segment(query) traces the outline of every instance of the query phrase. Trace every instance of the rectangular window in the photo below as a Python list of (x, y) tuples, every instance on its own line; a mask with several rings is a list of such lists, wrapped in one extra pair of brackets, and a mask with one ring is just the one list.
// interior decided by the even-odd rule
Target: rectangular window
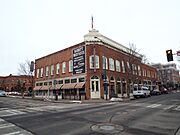
[(37, 69), (36, 76), (38, 79), (39, 77), (39, 69)]
[(51, 65), (51, 75), (55, 74), (54, 73), (54, 65)]
[(70, 60), (69, 63), (69, 72), (72, 72), (73, 70), (73, 60)]
[(62, 73), (66, 73), (66, 62), (63, 62), (62, 65)]
[(79, 78), (79, 82), (85, 82), (85, 78), (83, 77), (81, 78)]
[(41, 72), (40, 77), (43, 77), (43, 68), (41, 68)]
[(122, 61), (122, 72), (125, 73), (125, 68), (124, 61)]
[(66, 79), (65, 82), (65, 84), (70, 83), (70, 79)]
[(109, 69), (113, 71), (115, 70), (114, 64), (114, 60), (111, 58), (109, 58)]
[(60, 72), (60, 66), (59, 62), (56, 66), (56, 74), (59, 74)]
[(103, 69), (105, 69), (105, 66), (107, 70), (108, 68), (108, 59), (104, 56), (102, 56), (103, 64)]
[(120, 72), (120, 63), (117, 59), (116, 61), (116, 71), (119, 72)]
[(71, 83), (76, 83), (77, 81), (77, 79), (75, 78), (73, 79), (71, 79)]
[(138, 75), (141, 76), (141, 69), (139, 65), (138, 66)]
[(91, 69), (98, 68), (99, 68), (99, 56), (95, 55), (95, 59), (93, 54), (91, 57), (90, 55), (90, 67)]
[(50, 67), (46, 66), (46, 76), (50, 75), (49, 74), (49, 68)]
[(63, 80), (59, 80), (58, 83), (59, 84), (63, 84)]

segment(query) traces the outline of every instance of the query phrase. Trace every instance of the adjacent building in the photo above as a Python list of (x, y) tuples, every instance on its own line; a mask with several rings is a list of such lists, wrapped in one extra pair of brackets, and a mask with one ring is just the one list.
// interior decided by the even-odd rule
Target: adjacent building
[(157, 75), (159, 79), (160, 85), (170, 89), (175, 89), (179, 88), (180, 84), (180, 80), (179, 71), (177, 68), (175, 63), (163, 64), (158, 63), (156, 64), (152, 64), (153, 67), (157, 68)]
[(14, 75), (10, 74), (9, 76), (1, 76), (0, 79), (0, 88), (1, 90), (5, 90), (7, 92), (21, 92), (23, 89), (23, 91), (32, 92), (34, 86), (33, 85), (34, 81), (32, 80), (34, 80), (33, 76), (23, 75)]
[(142, 58), (142, 55), (129, 48), (126, 47), (101, 34), (97, 30), (93, 29), (88, 32), (84, 37), (84, 41), (80, 43), (67, 48), (48, 55), (35, 60), (35, 84), (34, 91), (36, 97), (49, 98), (54, 98), (58, 96), (58, 99), (108, 99), (114, 96), (125, 97), (129, 98), (132, 94), (134, 84), (145, 85), (151, 89), (156, 88), (157, 77), (156, 72), (157, 72), (156, 68), (141, 62)]

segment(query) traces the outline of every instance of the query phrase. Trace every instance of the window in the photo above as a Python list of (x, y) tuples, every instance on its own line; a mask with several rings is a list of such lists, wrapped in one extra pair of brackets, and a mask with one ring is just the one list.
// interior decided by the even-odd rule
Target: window
[(46, 76), (50, 75), (49, 74), (49, 68), (50, 67), (46, 66)]
[(66, 79), (65, 82), (65, 84), (70, 83), (70, 79)]
[(55, 74), (54, 73), (54, 65), (51, 65), (51, 75)]
[(114, 67), (114, 60), (111, 58), (109, 58), (109, 69), (113, 71), (115, 70)]
[(119, 72), (120, 72), (120, 63), (117, 59), (116, 61), (116, 71)]
[(99, 56), (95, 55), (95, 59), (94, 60), (94, 55), (91, 55), (90, 58), (90, 67), (91, 69), (95, 68), (99, 68)]
[(66, 62), (63, 62), (62, 65), (62, 73), (65, 73), (66, 71)]
[(39, 69), (37, 69), (37, 73), (36, 74), (37, 78), (39, 78)]
[(122, 72), (125, 73), (125, 68), (124, 61), (122, 61)]
[(40, 78), (41, 77), (43, 77), (43, 68), (41, 68)]
[(138, 66), (138, 75), (141, 76), (141, 69), (139, 65)]
[(75, 79), (74, 77), (72, 80), (71, 78), (71, 83), (76, 83), (77, 81), (76, 77)]
[(107, 70), (108, 68), (108, 61), (106, 57), (104, 56), (102, 56), (103, 64), (103, 69), (105, 69), (105, 66)]
[(59, 84), (63, 84), (63, 80), (58, 80), (57, 84), (58, 83)]
[(72, 72), (73, 70), (73, 60), (70, 60), (69, 63), (69, 72)]
[(132, 66), (133, 76), (135, 73), (135, 65), (133, 63)]
[(85, 78), (83, 77), (81, 78), (79, 78), (79, 82), (85, 82)]
[(59, 62), (56, 66), (56, 74), (59, 74), (60, 72), (60, 66)]

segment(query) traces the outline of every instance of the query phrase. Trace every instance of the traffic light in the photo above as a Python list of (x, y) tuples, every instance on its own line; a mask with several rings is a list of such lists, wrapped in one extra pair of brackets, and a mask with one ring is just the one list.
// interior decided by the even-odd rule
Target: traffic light
[(168, 61), (173, 61), (173, 56), (171, 48), (170, 50), (166, 50), (167, 61), (170, 62)]

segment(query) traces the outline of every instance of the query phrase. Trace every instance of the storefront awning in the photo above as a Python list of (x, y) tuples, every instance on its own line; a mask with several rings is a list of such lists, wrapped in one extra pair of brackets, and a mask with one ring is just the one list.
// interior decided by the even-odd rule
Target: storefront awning
[(76, 88), (83, 88), (85, 84), (85, 82), (81, 83), (77, 83), (75, 87)]
[(33, 90), (40, 90), (42, 87), (43, 86), (35, 86)]
[(72, 83), (70, 84), (65, 84), (60, 88), (63, 89), (74, 89), (76, 84), (77, 83)]
[(51, 86), (42, 86), (41, 90), (47, 90), (51, 88)]
[(58, 84), (56, 85), (51, 87), (50, 89), (52, 90), (56, 90), (61, 89), (61, 86), (62, 88), (63, 84)]

